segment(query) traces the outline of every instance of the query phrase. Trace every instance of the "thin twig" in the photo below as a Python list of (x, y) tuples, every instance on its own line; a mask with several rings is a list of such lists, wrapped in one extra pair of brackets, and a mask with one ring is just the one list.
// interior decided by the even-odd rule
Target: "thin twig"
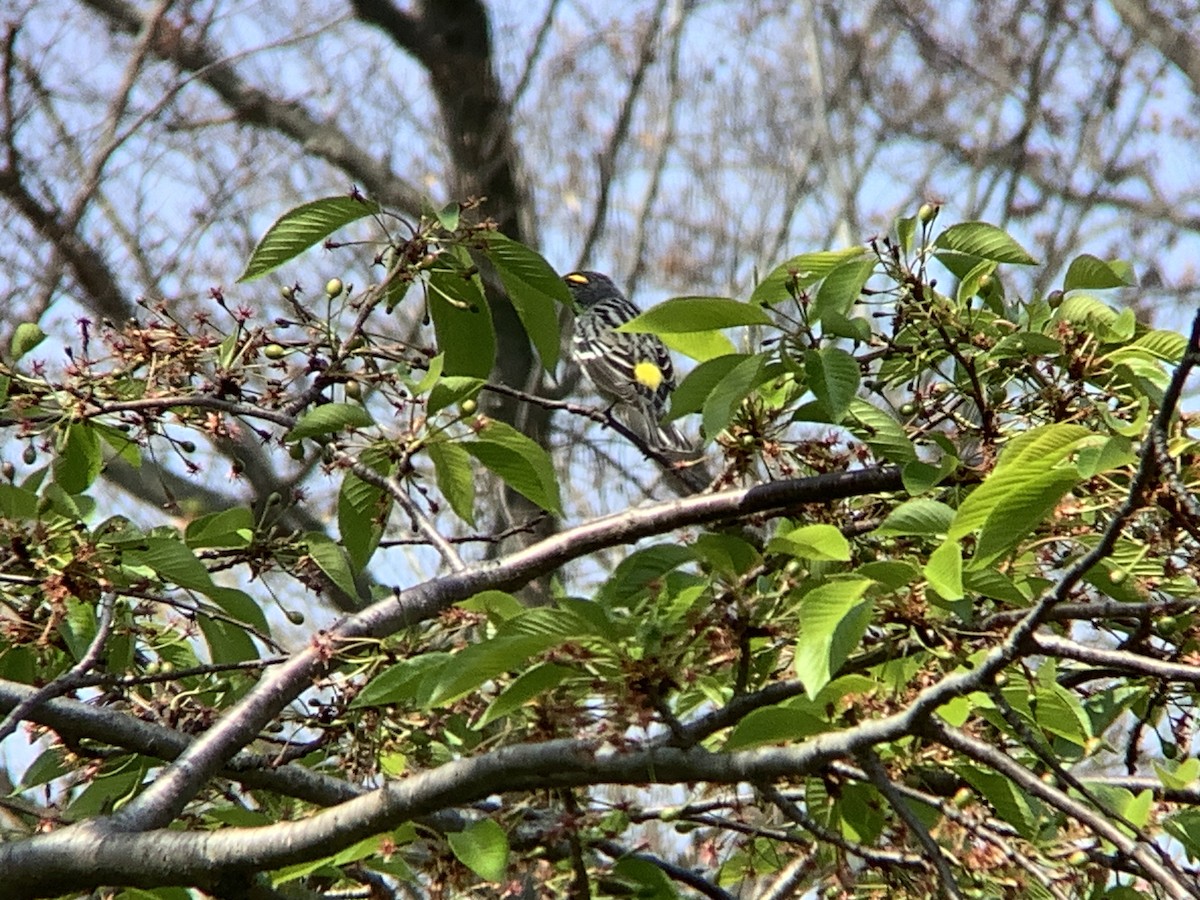
[(734, 896), (708, 881), (692, 870), (670, 863), (655, 855), (631, 851), (612, 840), (605, 839), (593, 842), (592, 846), (613, 859), (634, 859), (648, 863), (658, 868), (672, 879), (688, 886), (713, 900), (735, 900)]
[(383, 475), (351, 454), (338, 450), (335, 454), (335, 459), (364, 481), (388, 493), (405, 511), (410, 517), (417, 531), (436, 549), (452, 572), (463, 572), (467, 567), (455, 546), (439, 532), (433, 523), (410, 497), (403, 484), (392, 475)]
[(929, 860), (938, 872), (942, 894), (952, 900), (962, 897), (957, 881), (941, 847), (933, 838), (926, 827), (914, 813), (905, 797), (898, 792), (877, 754), (872, 750), (866, 750), (859, 754), (859, 760), (871, 782), (883, 795), (924, 849)]
[(13, 708), (0, 725), (0, 743), (13, 733), (20, 722), (31, 712), (46, 701), (62, 696), (83, 685), (81, 680), (99, 663), (112, 629), (115, 594), (105, 593), (101, 598), (98, 608), (97, 629), (83, 656), (76, 664)]
[(918, 855), (869, 847), (849, 840), (839, 833), (818, 823), (797, 804), (772, 785), (760, 784), (757, 789), (765, 798), (796, 824), (819, 840), (837, 847), (846, 853), (859, 857), (869, 864), (883, 868), (896, 867), (919, 870), (927, 870), (926, 861)]

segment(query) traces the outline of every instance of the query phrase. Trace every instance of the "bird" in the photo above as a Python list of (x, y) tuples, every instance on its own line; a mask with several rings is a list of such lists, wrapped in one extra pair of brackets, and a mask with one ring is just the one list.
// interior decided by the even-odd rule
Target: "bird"
[(598, 392), (612, 403), (610, 409), (649, 449), (672, 458), (683, 459), (695, 456), (696, 448), (673, 423), (663, 421), (669, 399), (676, 386), (673, 364), (667, 346), (654, 334), (617, 332), (616, 328), (639, 315), (639, 308), (628, 299), (608, 276), (594, 271), (576, 271), (563, 276), (577, 307), (572, 341), (573, 355)]

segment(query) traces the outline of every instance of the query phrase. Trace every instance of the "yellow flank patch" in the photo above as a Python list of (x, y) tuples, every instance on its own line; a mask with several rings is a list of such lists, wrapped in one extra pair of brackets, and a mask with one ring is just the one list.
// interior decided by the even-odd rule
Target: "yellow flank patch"
[(636, 364), (634, 368), (634, 374), (637, 382), (653, 391), (658, 389), (663, 380), (663, 374), (660, 368), (652, 362), (648, 361), (641, 361)]

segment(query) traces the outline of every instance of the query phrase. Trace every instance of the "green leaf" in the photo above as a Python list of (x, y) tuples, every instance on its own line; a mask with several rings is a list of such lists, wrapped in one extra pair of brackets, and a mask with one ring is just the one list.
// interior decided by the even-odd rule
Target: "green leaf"
[(646, 591), (649, 584), (659, 581), (668, 573), (682, 566), (695, 561), (696, 555), (690, 547), (676, 544), (663, 544), (639, 549), (621, 561), (597, 594), (596, 601), (607, 609), (629, 605)]
[(442, 377), (430, 390), (426, 406), (427, 415), (432, 416), (437, 412), (452, 405), (475, 397), (481, 390), (485, 383), (483, 379), (461, 376), (446, 375)]
[(99, 435), (87, 422), (67, 425), (61, 451), (55, 458), (53, 468), (56, 483), (68, 494), (80, 494), (92, 484), (103, 468), (103, 457)]
[(615, 877), (630, 886), (620, 888), (620, 895), (628, 895), (641, 900), (680, 900), (680, 895), (673, 883), (662, 868), (645, 859), (631, 856), (626, 856), (618, 860), (612, 867), (612, 872)]
[(270, 630), (264, 614), (258, 603), (245, 592), (235, 588), (214, 585), (203, 592), (225, 612), (239, 621), (251, 626), (265, 634), (269, 634)]
[(141, 454), (139, 444), (125, 433), (116, 428), (91, 419), (88, 424), (113, 451), (118, 456), (133, 468), (139, 468), (141, 464)]
[(982, 260), (969, 271), (960, 281), (956, 294), (957, 303), (961, 307), (968, 307), (972, 298), (978, 293), (985, 280), (991, 278), (997, 266), (996, 262), (989, 260)]
[(886, 591), (897, 591), (905, 588), (920, 578), (920, 574), (916, 566), (907, 560), (882, 560), (863, 564), (855, 570), (857, 574), (870, 579), (881, 585)]
[[(342, 543), (356, 572), (362, 572), (377, 548), (392, 509), (393, 499), (390, 493), (362, 479), (353, 472), (348, 470), (343, 478), (338, 497), (338, 528)], [(363, 453), (359, 459), (381, 474), (387, 474), (387, 460), (379, 460), (382, 464), (373, 464), (371, 457), (379, 454)]]
[(1051, 682), (1037, 687), (1034, 698), (1034, 705), (1036, 720), (1039, 726), (1049, 733), (1069, 741), (1079, 747), (1083, 747), (1091, 737), (1090, 721), (1074, 694), (1057, 684)]
[(1194, 784), (1200, 777), (1200, 759), (1193, 757), (1176, 764), (1172, 763), (1154, 763), (1154, 767), (1163, 786), (1172, 790), (1182, 790)]
[(872, 326), (869, 320), (861, 316), (850, 318), (833, 311), (826, 311), (821, 314), (821, 322), (823, 334), (827, 338), (844, 338), (861, 343), (867, 343), (871, 340)]
[(876, 260), (869, 258), (853, 258), (840, 264), (825, 277), (817, 291), (812, 310), (812, 316), (828, 326), (827, 318), (845, 317), (859, 299), (866, 283), (875, 270)]
[(848, 425), (850, 431), (867, 445), (877, 455), (886, 461), (901, 465), (915, 461), (917, 457), (916, 449), (902, 427), (887, 413), (859, 397), (855, 397), (850, 403), (848, 409), (852, 421)]
[(1126, 263), (1110, 263), (1090, 254), (1082, 254), (1074, 259), (1070, 264), (1064, 280), (1063, 291), (1068, 292), (1075, 290), (1099, 290), (1130, 286), (1137, 283)]
[(461, 248), (455, 248), (442, 254), (428, 274), (426, 285), (427, 307), (433, 323), (439, 349), (444, 359), (443, 370), (448, 375), (487, 378), (494, 365), (496, 353), (495, 333), (490, 307), (485, 297), (482, 282), (465, 250)]
[(553, 634), (514, 634), (508, 633), (470, 645), (452, 657), (436, 679), (423, 686), (429, 690), (425, 705), (432, 708), (447, 705), (467, 694), (476, 691), (485, 683), (503, 674), (523, 667), (530, 658), (565, 641), (565, 636)]
[(295, 426), (284, 438), (286, 442), (291, 442), (337, 432), (350, 428), (365, 428), (375, 424), (372, 418), (362, 406), (354, 403), (329, 403), (311, 409), (298, 420)]
[(93, 774), (87, 781), (87, 786), (71, 800), (65, 813), (73, 821), (114, 811), (133, 797), (142, 782), (147, 770), (147, 764), (137, 758), (119, 757), (114, 761), (105, 764), (98, 775)]
[(897, 236), (897, 242), (901, 250), (906, 254), (912, 253), (913, 247), (913, 243), (916, 232), (918, 218), (915, 216), (908, 217), (899, 217), (895, 220), (894, 229)]
[(917, 460), (911, 461), (903, 465), (901, 471), (902, 482), (906, 491), (911, 495), (915, 496), (926, 492), (939, 484), (957, 469), (958, 461), (956, 457), (950, 454), (944, 454), (935, 465)]
[(961, 547), (956, 540), (946, 540), (931, 554), (923, 570), (924, 575), (930, 586), (943, 600), (950, 601), (962, 599), (964, 595), (963, 584), (963, 560)]
[(1080, 480), (1079, 471), (1073, 466), (1056, 467), (1071, 453), (1091, 442), (1103, 443), (1103, 439), (1082, 426), (1058, 424), (1033, 429), (1010, 440), (989, 477), (961, 503), (948, 533), (949, 538), (957, 539), (977, 529), (982, 531), (971, 565), (976, 568), (986, 565), (1010, 549), (1051, 511), (1064, 493)]
[(316, 564), (330, 579), (335, 585), (349, 597), (356, 598), (358, 594), (349, 557), (345, 549), (331, 539), (328, 535), (318, 532), (309, 532), (304, 537), (304, 542), (309, 555)]
[(34, 349), (46, 338), (46, 334), (37, 323), (26, 322), (18, 325), (14, 331), (11, 341), (10, 350), (13, 364), (17, 362)]
[(1036, 528), (1055, 508), (1063, 496), (1081, 481), (1081, 476), (1073, 467), (1031, 474), (1019, 472), (998, 480), (996, 488), (999, 492), (980, 531), (980, 535), (971, 562), (972, 569), (986, 566), (1016, 547), (1017, 543)]
[(698, 332), (664, 334), (660, 336), (664, 344), (670, 349), (701, 362), (735, 353), (733, 342), (720, 331), (702, 331)]
[(849, 542), (835, 526), (824, 524), (811, 524), (797, 527), (772, 537), (766, 546), (767, 552), (784, 553), (807, 559), (835, 561), (849, 561), (851, 557)]
[(916, 498), (907, 501), (894, 508), (874, 533), (881, 536), (897, 536), (934, 535), (947, 533), (955, 513), (954, 509), (941, 502), (924, 498)]
[(460, 202), (454, 201), (445, 205), (436, 211), (436, 217), (440, 225), (447, 231), (453, 232), (458, 228), (460, 221), (462, 208)]
[(430, 652), (418, 657), (397, 663), (376, 674), (364, 687), (351, 703), (351, 708), (355, 709), (404, 702), (411, 702), (415, 697), (422, 680), (443, 668), (452, 657), (447, 652)]
[(970, 698), (966, 696), (958, 696), (938, 707), (935, 713), (953, 727), (958, 728), (965, 724), (974, 708)]
[(833, 424), (841, 423), (851, 402), (855, 398), (861, 382), (859, 367), (853, 356), (839, 348), (827, 346), (818, 351), (810, 350), (805, 352), (805, 369), (809, 387), (828, 415), (828, 421)]
[(745, 398), (760, 384), (764, 382), (765, 356), (755, 355), (741, 360), (730, 370), (712, 390), (703, 404), (703, 419), (705, 438), (710, 442), (727, 427)]
[(485, 819), (469, 825), (464, 831), (448, 833), (446, 837), (452, 851), (456, 858), (485, 881), (499, 882), (504, 879), (508, 865), (509, 845), (507, 835), (502, 827), (490, 819)]
[(227, 336), (221, 343), (218, 348), (218, 365), (222, 368), (228, 368), (233, 365), (236, 355), (240, 331), (234, 331)]
[(760, 326), (773, 324), (771, 317), (759, 306), (727, 298), (714, 297), (687, 296), (668, 300), (649, 309), (617, 328), (618, 332), (670, 334), (710, 331), (733, 327), (756, 325)]
[(252, 511), (246, 507), (233, 507), (194, 520), (188, 524), (185, 531), (184, 540), (188, 547), (195, 549), (208, 548), (237, 549), (249, 546), (253, 538), (255, 524)]
[(4, 483), (0, 483), (0, 518), (6, 518), (19, 521), (24, 520), (32, 520), (37, 517), (38, 497), (36, 493), (14, 485)]
[(558, 319), (558, 304), (571, 308), (572, 303), (569, 290), (564, 282), (539, 253), (497, 232), (487, 232), (486, 245), (489, 259), (493, 262), (512, 303), (547, 372), (553, 372), (557, 364), (561, 337)]
[(472, 596), (458, 604), (461, 609), (486, 614), (492, 621), (503, 622), (516, 617), (526, 611), (526, 607), (513, 595), (499, 590), (486, 590)]
[(1060, 342), (1037, 332), (1018, 332), (1007, 335), (997, 342), (988, 354), (989, 358), (998, 360), (1015, 359), (1024, 359), (1035, 356), (1056, 355), (1063, 350)]
[(864, 247), (859, 246), (837, 251), (826, 251), (802, 254), (791, 258), (773, 269), (755, 288), (748, 302), (752, 305), (764, 306), (772, 305), (788, 300), (792, 295), (789, 289), (800, 290), (818, 282), (846, 262), (869, 255)]
[(692, 548), (698, 560), (720, 574), (732, 578), (745, 574), (752, 568), (761, 564), (763, 558), (754, 545), (740, 537), (731, 533), (701, 533), (692, 542)]
[(459, 444), (441, 441), (428, 444), (426, 449), (435, 471), (436, 482), (439, 490), (449, 503), (454, 512), (468, 524), (474, 524), (475, 484), (469, 453)]
[(165, 582), (174, 583), (180, 587), (206, 593), (214, 587), (211, 575), (189, 547), (180, 539), (161, 537), (148, 537), (143, 548), (125, 550), (123, 557), (124, 563), (145, 566)]
[(672, 394), (670, 418), (674, 419), (686, 414), (701, 410), (712, 391), (738, 364), (745, 360), (755, 358), (744, 354), (727, 354), (700, 363), (687, 375)]
[(967, 222), (950, 226), (935, 239), (934, 246), (956, 251), (995, 262), (1025, 265), (1035, 265), (1037, 261), (1010, 236), (1000, 228), (984, 222)]
[(52, 747), (43, 751), (32, 763), (28, 764), (20, 775), (19, 785), (13, 793), (23, 792), (50, 782), (66, 774), (71, 770), (64, 761), (64, 749), (60, 747)]
[(71, 655), (77, 661), (83, 658), (96, 632), (97, 622), (95, 606), (71, 598), (66, 601), (66, 616), (59, 626), (59, 632)]
[(812, 700), (831, 679), (862, 639), (871, 618), (872, 602), (864, 596), (873, 583), (869, 579), (852, 578), (825, 584), (810, 591), (802, 597), (800, 610), (801, 632), (797, 642), (794, 664), (797, 676), (803, 682), (807, 696)]
[[(830, 730), (829, 724), (809, 708), (799, 708), (791, 700), (783, 704), (753, 710), (738, 722), (723, 745), (723, 750), (729, 752), (764, 745), (798, 741)], [(810, 708), (812, 704), (806, 701), (805, 706)]]
[(243, 628), (222, 619), (218, 619), (202, 613), (197, 613), (196, 619), (210, 652), (213, 662), (219, 664), (242, 662), (259, 658), (259, 654), (252, 640)]
[(338, 229), (354, 221), (380, 212), (380, 205), (371, 200), (357, 199), (342, 195), (324, 198), (301, 205), (285, 213), (272, 225), (253, 251), (244, 271), (237, 279), (239, 283), (255, 279), (273, 270), (319, 242)]
[(1099, 333), (1105, 333), (1110, 325), (1117, 320), (1117, 312), (1096, 298), (1086, 294), (1072, 294), (1064, 299), (1055, 312), (1055, 321), (1065, 321), (1094, 330)]
[(1015, 828), (1024, 837), (1031, 838), (1035, 831), (1036, 819), (1026, 795), (1008, 778), (993, 772), (972, 766), (962, 766), (955, 769), (959, 775), (975, 789), (996, 811), (999, 816)]
[(1077, 454), (1076, 465), (1082, 479), (1087, 479), (1110, 472), (1123, 467), (1134, 465), (1137, 461), (1137, 455), (1129, 438), (1115, 434), (1099, 445), (1082, 447)]
[(1166, 832), (1180, 842), (1190, 862), (1194, 862), (1200, 858), (1200, 810), (1194, 809), (1185, 809), (1164, 820), (1163, 827)]
[(443, 373), (445, 364), (445, 354), (439, 354), (430, 359), (424, 374), (419, 380), (410, 384), (411, 394), (418, 397), (427, 393), (437, 384)]
[(1154, 329), (1147, 332), (1139, 337), (1130, 347), (1142, 350), (1159, 359), (1171, 363), (1178, 363), (1182, 358), (1187, 346), (1187, 338), (1183, 335), (1174, 331)]
[(561, 503), (557, 478), (550, 456), (544, 448), (505, 423), (491, 419), (477, 434), (475, 441), (465, 442), (461, 445), (464, 449), (513, 488), (535, 504), (552, 513), (561, 514)]
[(574, 672), (571, 668), (551, 663), (539, 663), (522, 674), (516, 679), (493, 701), (480, 719), (473, 727), (477, 729), (482, 729), (492, 722), (508, 715), (535, 698), (554, 688)]

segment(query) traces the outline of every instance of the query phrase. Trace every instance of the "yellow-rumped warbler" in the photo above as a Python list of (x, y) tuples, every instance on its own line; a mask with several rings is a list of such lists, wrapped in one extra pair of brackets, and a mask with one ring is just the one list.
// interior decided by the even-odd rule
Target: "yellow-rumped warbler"
[(624, 296), (609, 277), (596, 272), (580, 271), (564, 276), (577, 306), (573, 339), (574, 356), (599, 392), (613, 403), (612, 409), (619, 419), (651, 449), (670, 456), (687, 457), (694, 455), (697, 450), (672, 423), (661, 421), (675, 385), (673, 366), (668, 349), (658, 337), (652, 334), (619, 332), (614, 329), (638, 315), (639, 309)]

